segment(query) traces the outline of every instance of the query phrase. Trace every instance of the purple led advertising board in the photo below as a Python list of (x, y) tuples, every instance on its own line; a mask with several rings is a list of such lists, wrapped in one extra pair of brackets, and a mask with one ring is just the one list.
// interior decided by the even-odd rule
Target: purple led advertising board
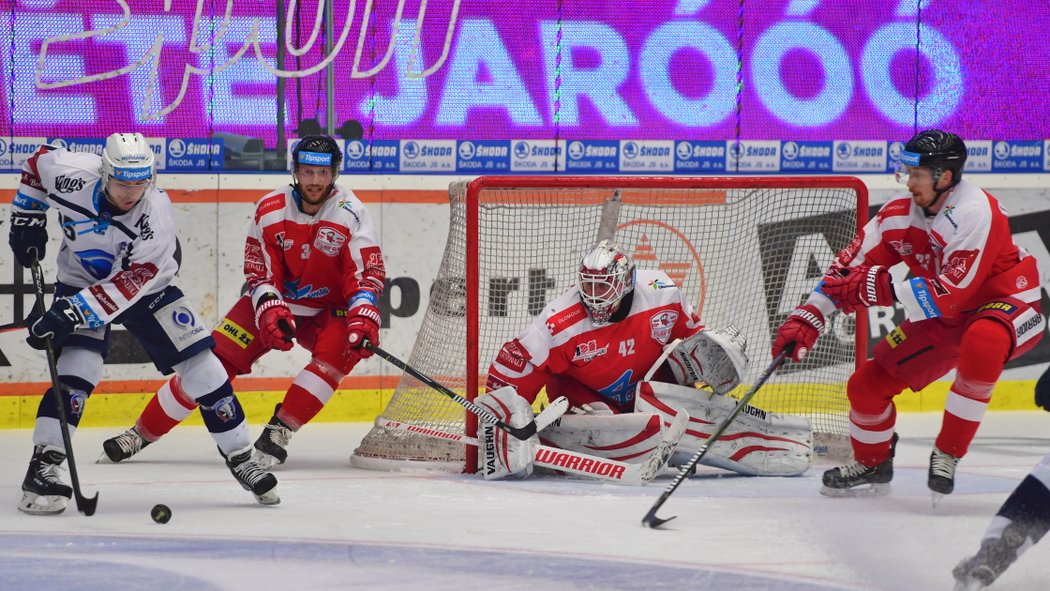
[[(942, 126), (968, 138), (1028, 140), (1050, 139), (1050, 4), (1025, 0), (891, 0), (887, 2), (844, 2), (828, 0), (536, 0), (512, 3), (488, 0), (336, 0), (332, 8), (331, 52), (325, 52), (326, 31), (320, 16), (324, 1), (267, 0), (15, 0), (0, 16), (0, 136), (101, 137), (115, 131), (137, 130), (158, 137), (205, 138), (224, 131), (263, 139), (270, 148), (277, 142), (278, 79), (283, 79), (284, 128), (292, 136), (303, 119), (326, 120), (326, 66), (332, 64), (335, 122), (357, 121), (366, 140), (426, 139), (741, 140), (785, 139), (799, 141), (906, 139), (916, 127)], [(289, 41), (278, 62), (278, 33)]]

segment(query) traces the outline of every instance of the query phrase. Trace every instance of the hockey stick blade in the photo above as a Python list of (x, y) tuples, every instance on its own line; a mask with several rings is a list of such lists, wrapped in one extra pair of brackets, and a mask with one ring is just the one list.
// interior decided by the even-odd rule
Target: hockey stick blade
[[(57, 360), (50, 337), (44, 337), (44, 344), (52, 386), (52, 393), (55, 400), (62, 438), (66, 453), (71, 482), (71, 486), (78, 511), (85, 516), (93, 516), (96, 510), (98, 497), (98, 492), (92, 497), (86, 497), (82, 492), (76, 466), (62, 392), (57, 367)], [(37, 299), (35, 306), (39, 315), (44, 315), (44, 289), (43, 274), (38, 261), (35, 257), (31, 261), (31, 272)]]
[(23, 329), (28, 327), (28, 323), (27, 320), (0, 325), (0, 333)]
[(568, 409), (569, 405), (569, 401), (564, 396), (556, 399), (541, 411), (534, 419), (537, 432), (541, 432), (553, 423), (561, 418)]
[(372, 342), (365, 340), (362, 346), (428, 386), (434, 390), (447, 396), (483, 420), (494, 424), (499, 428), (520, 440), (526, 440), (537, 434), (537, 426), (535, 420), (520, 428), (511, 426), (486, 409), (457, 394), (445, 386), (422, 373)]
[(757, 392), (781, 365), (793, 348), (789, 344), (771, 363), (748, 392), (741, 398), (734, 409), (690, 459), (684, 466), (680, 467), (679, 472), (642, 519), (642, 525), (654, 529), (658, 528), (676, 517), (661, 518), (656, 515), (658, 511), (684, 480), (694, 469), (710, 448), (747, 405)]

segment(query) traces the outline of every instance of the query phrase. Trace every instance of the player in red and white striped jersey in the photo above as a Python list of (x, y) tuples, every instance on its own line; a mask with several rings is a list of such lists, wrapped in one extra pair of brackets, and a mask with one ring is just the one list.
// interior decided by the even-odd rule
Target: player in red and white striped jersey
[[(373, 354), (362, 346), (365, 339), (378, 345), (381, 318), (377, 305), (384, 286), (385, 271), (382, 255), (369, 213), (353, 192), (336, 184), (343, 154), (334, 140), (326, 136), (307, 136), (293, 147), (293, 185), (275, 191), (260, 199), (246, 240), (244, 266), (248, 289), (214, 330), (215, 352), (230, 376), (249, 374), (255, 361), (272, 349), (287, 351), (297, 342), (313, 354), (309, 363), (297, 376), (255, 445), (255, 459), (266, 468), (285, 461), (290, 436), (315, 416), (331, 398), (340, 382), (360, 360)], [(167, 432), (193, 410), (193, 401), (183, 396), (178, 378), (171, 380), (150, 401), (133, 428), (103, 444), (107, 455), (113, 462), (126, 459)]]
[[(943, 423), (932, 453), (927, 485), (937, 494), (948, 494), (953, 490), (956, 464), (966, 453), (987, 408), (994, 386), (1007, 362), (1034, 348), (1045, 328), (1040, 309), (1039, 275), (1035, 258), (1014, 244), (1005, 210), (993, 196), (961, 177), (968, 151), (958, 135), (932, 129), (915, 135), (904, 147), (897, 179), (908, 186), (908, 195), (889, 201), (840, 254), (804, 305), (796, 309), (778, 331), (773, 347), (774, 356), (794, 342), (793, 360), (800, 361), (824, 330), (826, 317), (837, 309), (847, 314), (872, 306), (902, 305), (907, 319), (874, 349), (873, 359), (859, 366), (847, 384), (850, 407), (850, 431), (856, 462), (824, 473), (824, 494), (834, 495), (884, 492), (892, 474), (895, 410), (892, 398), (908, 387), (917, 392), (953, 369), (958, 369), (946, 402)], [(912, 276), (895, 283), (887, 268), (903, 262)]]

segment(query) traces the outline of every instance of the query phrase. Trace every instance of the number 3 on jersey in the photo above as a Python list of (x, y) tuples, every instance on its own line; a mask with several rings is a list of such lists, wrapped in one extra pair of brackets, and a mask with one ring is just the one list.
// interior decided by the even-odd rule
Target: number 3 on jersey
[(619, 343), (619, 353), (622, 357), (626, 357), (634, 354), (635, 350), (635, 341), (633, 337), (628, 339), (624, 340)]

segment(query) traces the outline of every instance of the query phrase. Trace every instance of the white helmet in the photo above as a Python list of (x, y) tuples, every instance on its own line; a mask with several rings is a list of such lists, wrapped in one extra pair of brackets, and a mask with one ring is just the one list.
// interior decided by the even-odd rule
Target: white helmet
[(626, 253), (618, 246), (607, 240), (603, 240), (589, 251), (583, 258), (579, 269), (577, 286), (583, 303), (593, 323), (601, 325), (607, 323), (621, 300), (634, 289), (634, 267)]
[(155, 171), (155, 159), (153, 150), (141, 133), (115, 133), (108, 137), (102, 155), (103, 188), (107, 185), (110, 178), (126, 181), (136, 181), (152, 179)]

